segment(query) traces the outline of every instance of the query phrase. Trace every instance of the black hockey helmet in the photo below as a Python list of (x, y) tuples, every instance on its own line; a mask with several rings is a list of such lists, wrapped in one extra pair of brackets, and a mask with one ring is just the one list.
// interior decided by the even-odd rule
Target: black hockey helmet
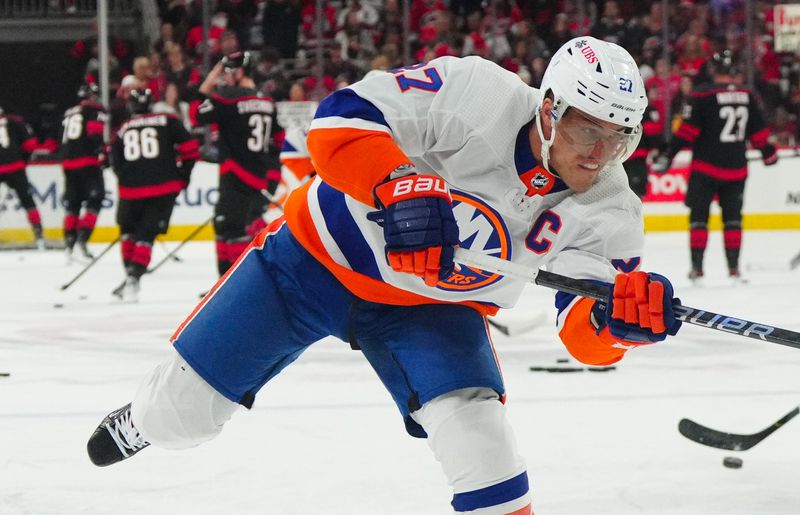
[(133, 114), (141, 114), (149, 112), (150, 107), (152, 100), (152, 94), (150, 89), (146, 88), (138, 88), (130, 91), (130, 96), (128, 100), (128, 105), (129, 111)]
[(88, 83), (80, 86), (77, 92), (77, 97), (82, 100), (89, 98), (92, 96), (97, 96), (101, 93), (98, 85), (94, 83)]
[(233, 72), (238, 69), (242, 69), (245, 76), (251, 76), (253, 62), (251, 53), (246, 51), (237, 51), (227, 55), (222, 59), (223, 69), (227, 72)]
[(734, 55), (731, 51), (727, 49), (714, 54), (711, 60), (711, 73), (719, 75), (739, 75), (739, 66)]

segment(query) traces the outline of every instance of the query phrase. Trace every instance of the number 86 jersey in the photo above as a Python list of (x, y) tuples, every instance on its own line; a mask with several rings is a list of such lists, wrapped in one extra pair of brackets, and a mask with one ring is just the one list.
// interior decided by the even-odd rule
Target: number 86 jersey
[(403, 305), (442, 302), (464, 303), (490, 315), (501, 307), (513, 307), (523, 289), (524, 282), (465, 267), (434, 287), (427, 287), (420, 277), (393, 271), (386, 261), (382, 228), (367, 219), (367, 213), (374, 211), (373, 188), (400, 166), (413, 165), (419, 173), (442, 177), (450, 186), (461, 246), (533, 267), (547, 265), (549, 269), (572, 276), (613, 282), (614, 264), (636, 268), (643, 240), (640, 202), (627, 186), (627, 180), (620, 163), (607, 167), (587, 193), (573, 194), (559, 178), (541, 167), (534, 157), (529, 136), (541, 92), (524, 84), (519, 77), (484, 59), (443, 57), (422, 65), (375, 75), (337, 92), (322, 101), (309, 131), (308, 147), (319, 177), (292, 194), (286, 206), (287, 223), (294, 236), (353, 293), (369, 301)]

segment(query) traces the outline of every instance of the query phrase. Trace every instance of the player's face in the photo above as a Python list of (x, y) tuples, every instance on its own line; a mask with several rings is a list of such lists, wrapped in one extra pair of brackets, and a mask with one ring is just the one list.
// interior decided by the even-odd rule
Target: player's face
[(569, 188), (576, 192), (582, 192), (588, 190), (596, 179), (598, 174), (611, 160), (620, 158), (624, 154), (631, 137), (624, 132), (624, 127), (594, 118), (571, 107), (556, 125), (556, 135), (551, 150), (551, 165)]

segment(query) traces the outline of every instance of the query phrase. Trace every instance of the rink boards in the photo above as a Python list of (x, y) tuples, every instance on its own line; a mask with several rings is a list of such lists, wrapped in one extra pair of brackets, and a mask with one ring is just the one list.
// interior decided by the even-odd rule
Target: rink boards
[[(781, 159), (776, 166), (764, 167), (757, 152), (752, 152), (744, 203), (744, 228), (749, 229), (800, 229), (800, 156), (793, 150), (780, 150)], [(678, 231), (688, 229), (688, 209), (682, 204), (688, 178), (688, 152), (677, 156), (675, 164), (679, 166), (662, 175), (650, 174), (648, 193), (644, 203), (645, 225), (647, 231)], [(162, 239), (181, 240), (210, 217), (217, 199), (218, 168), (216, 164), (200, 162), (195, 167), (189, 187), (178, 196), (172, 216), (170, 230)], [(28, 167), (28, 175), (34, 190), (34, 198), (40, 209), (46, 237), (56, 239), (61, 237), (61, 225), (64, 214), (62, 200), (64, 188), (63, 173), (59, 164), (36, 164)], [(25, 214), (12, 191), (0, 184), (0, 242), (32, 240)], [(115, 218), (116, 206), (116, 178), (110, 169), (105, 171), (106, 196), (93, 238), (95, 242), (110, 241), (118, 234)], [(715, 203), (712, 207), (711, 229), (719, 229), (721, 225), (718, 207)], [(210, 225), (198, 234), (197, 239), (213, 239), (213, 233)]]

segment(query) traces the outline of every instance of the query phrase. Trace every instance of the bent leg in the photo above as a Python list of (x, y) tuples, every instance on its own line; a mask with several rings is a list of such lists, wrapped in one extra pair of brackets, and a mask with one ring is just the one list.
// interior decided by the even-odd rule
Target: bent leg
[(442, 395), (426, 403), (410, 416), (427, 431), (429, 446), (433, 451), (454, 491), (452, 505), (456, 513), (468, 513), (476, 515), (531, 515), (531, 504), (525, 463), (518, 452), (515, 437), (505, 414), (505, 408), (495, 391), (487, 388), (466, 388)]
[(174, 352), (169, 359), (155, 368), (139, 387), (131, 406), (131, 413), (134, 424), (139, 430), (146, 441), (162, 448), (177, 449), (192, 447), (211, 439), (217, 435), (239, 405), (220, 394), (198, 375), (178, 353)]

